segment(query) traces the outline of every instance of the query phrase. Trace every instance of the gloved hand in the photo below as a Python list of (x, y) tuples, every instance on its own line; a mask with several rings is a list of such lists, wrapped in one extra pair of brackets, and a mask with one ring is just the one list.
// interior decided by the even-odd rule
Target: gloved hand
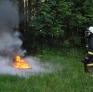
[(83, 63), (88, 63), (90, 58), (91, 58), (91, 54), (90, 56), (87, 52), (86, 55), (84, 59), (80, 61)]
[(90, 58), (86, 57), (82, 60), (80, 61), (83, 63), (88, 63), (89, 59)]
[(84, 58), (87, 60), (89, 60), (89, 57), (87, 56)]

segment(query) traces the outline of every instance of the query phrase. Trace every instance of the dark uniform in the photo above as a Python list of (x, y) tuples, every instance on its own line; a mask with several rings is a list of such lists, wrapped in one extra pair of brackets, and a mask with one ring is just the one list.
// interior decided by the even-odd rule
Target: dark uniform
[(88, 41), (88, 45), (86, 46), (87, 48), (86, 57), (84, 58), (87, 58), (84, 64), (85, 73), (86, 72), (88, 72), (87, 65), (88, 64), (93, 63), (93, 37), (91, 37)]
[(89, 63), (93, 63), (93, 37), (91, 37), (88, 41), (88, 46), (87, 51), (87, 55), (86, 55), (89, 59), (89, 61), (88, 59)]
[(93, 33), (89, 30), (88, 30), (86, 35), (84, 36), (88, 39), (88, 43), (86, 47), (87, 47), (86, 55), (82, 61), (80, 61), (84, 63), (84, 71), (87, 72), (88, 72), (88, 69), (87, 64), (93, 63)]

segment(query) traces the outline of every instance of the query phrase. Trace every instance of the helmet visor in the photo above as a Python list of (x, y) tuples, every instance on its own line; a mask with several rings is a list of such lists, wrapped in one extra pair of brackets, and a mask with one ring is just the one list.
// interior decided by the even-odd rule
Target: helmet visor
[(89, 37), (91, 33), (90, 30), (86, 30), (85, 33), (85, 37), (88, 38)]

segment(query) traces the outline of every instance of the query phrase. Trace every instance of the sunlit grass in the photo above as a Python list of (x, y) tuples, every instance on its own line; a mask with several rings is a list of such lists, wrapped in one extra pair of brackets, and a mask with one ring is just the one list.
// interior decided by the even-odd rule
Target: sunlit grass
[(53, 64), (54, 70), (53, 72), (49, 73), (45, 73), (42, 75), (32, 76), (26, 79), (23, 77), (14, 76), (8, 75), (0, 75), (0, 92), (93, 92), (93, 77), (88, 74), (84, 72), (83, 68), (83, 64), (79, 61), (83, 58), (83, 54), (81, 51), (81, 54), (77, 52), (77, 54), (76, 55), (72, 53), (68, 55), (62, 55), (60, 52), (58, 55), (56, 50), (56, 54), (52, 54), (52, 53), (50, 54), (48, 53), (35, 55), (40, 58), (42, 62), (46, 62), (46, 61), (52, 64)]

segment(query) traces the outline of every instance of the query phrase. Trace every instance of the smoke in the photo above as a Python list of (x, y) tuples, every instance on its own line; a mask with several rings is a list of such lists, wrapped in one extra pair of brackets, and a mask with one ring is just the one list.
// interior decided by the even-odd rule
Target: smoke
[(26, 50), (24, 50), (21, 48), (22, 44), (23, 43), (21, 39), (19, 38), (20, 34), (18, 31), (14, 31), (14, 29), (17, 25), (18, 27), (19, 22), (19, 18), (17, 9), (16, 5), (12, 2), (11, 2), (8, 0), (0, 0), (0, 74), (8, 74), (15, 75), (24, 76), (28, 76), (32, 75), (36, 73), (42, 72), (46, 72), (46, 65), (48, 68), (47, 72), (49, 72), (49, 65), (47, 64), (43, 64), (40, 62), (41, 61), (32, 57), (27, 57), (23, 58), (27, 61), (28, 64), (32, 66), (32, 68), (30, 69), (17, 69), (13, 67), (13, 60), (16, 55), (23, 56), (25, 56)]
[(19, 18), (17, 8), (15, 4), (14, 3), (7, 0), (1, 0), (0, 3), (0, 55), (4, 56), (13, 57), (16, 55), (18, 55), (23, 56), (25, 51), (22, 51), (20, 47), (21, 47), (22, 43), (21, 39), (19, 39), (19, 37), (20, 33), (16, 32), (14, 32), (14, 29), (17, 25), (18, 27), (19, 22)]
[(17, 8), (15, 4), (14, 3), (7, 0), (1, 0), (0, 3), (0, 33), (3, 31), (13, 31), (13, 27), (14, 28), (18, 25), (19, 21), (18, 13), (16, 8)]
[(30, 78), (28, 77), (33, 76), (40, 75), (40, 76), (44, 74), (45, 73), (51, 73), (52, 72), (52, 68), (51, 68), (49, 63), (44, 63), (40, 62), (39, 58), (33, 57), (29, 56), (31, 57), (28, 57), (24, 58), (29, 65), (33, 67), (29, 69), (17, 69), (13, 67), (11, 62), (12, 62), (10, 58), (8, 58), (0, 57), (0, 74), (5, 74), (16, 75), (20, 77)]
[(14, 33), (13, 36), (8, 32), (3, 32), (0, 36), (0, 55), (5, 57), (9, 57), (12, 58), (17, 55), (24, 56), (24, 55), (26, 51), (27, 50), (22, 50), (21, 47), (22, 43), (23, 43), (21, 39), (18, 38), (19, 33), (17, 32)]

